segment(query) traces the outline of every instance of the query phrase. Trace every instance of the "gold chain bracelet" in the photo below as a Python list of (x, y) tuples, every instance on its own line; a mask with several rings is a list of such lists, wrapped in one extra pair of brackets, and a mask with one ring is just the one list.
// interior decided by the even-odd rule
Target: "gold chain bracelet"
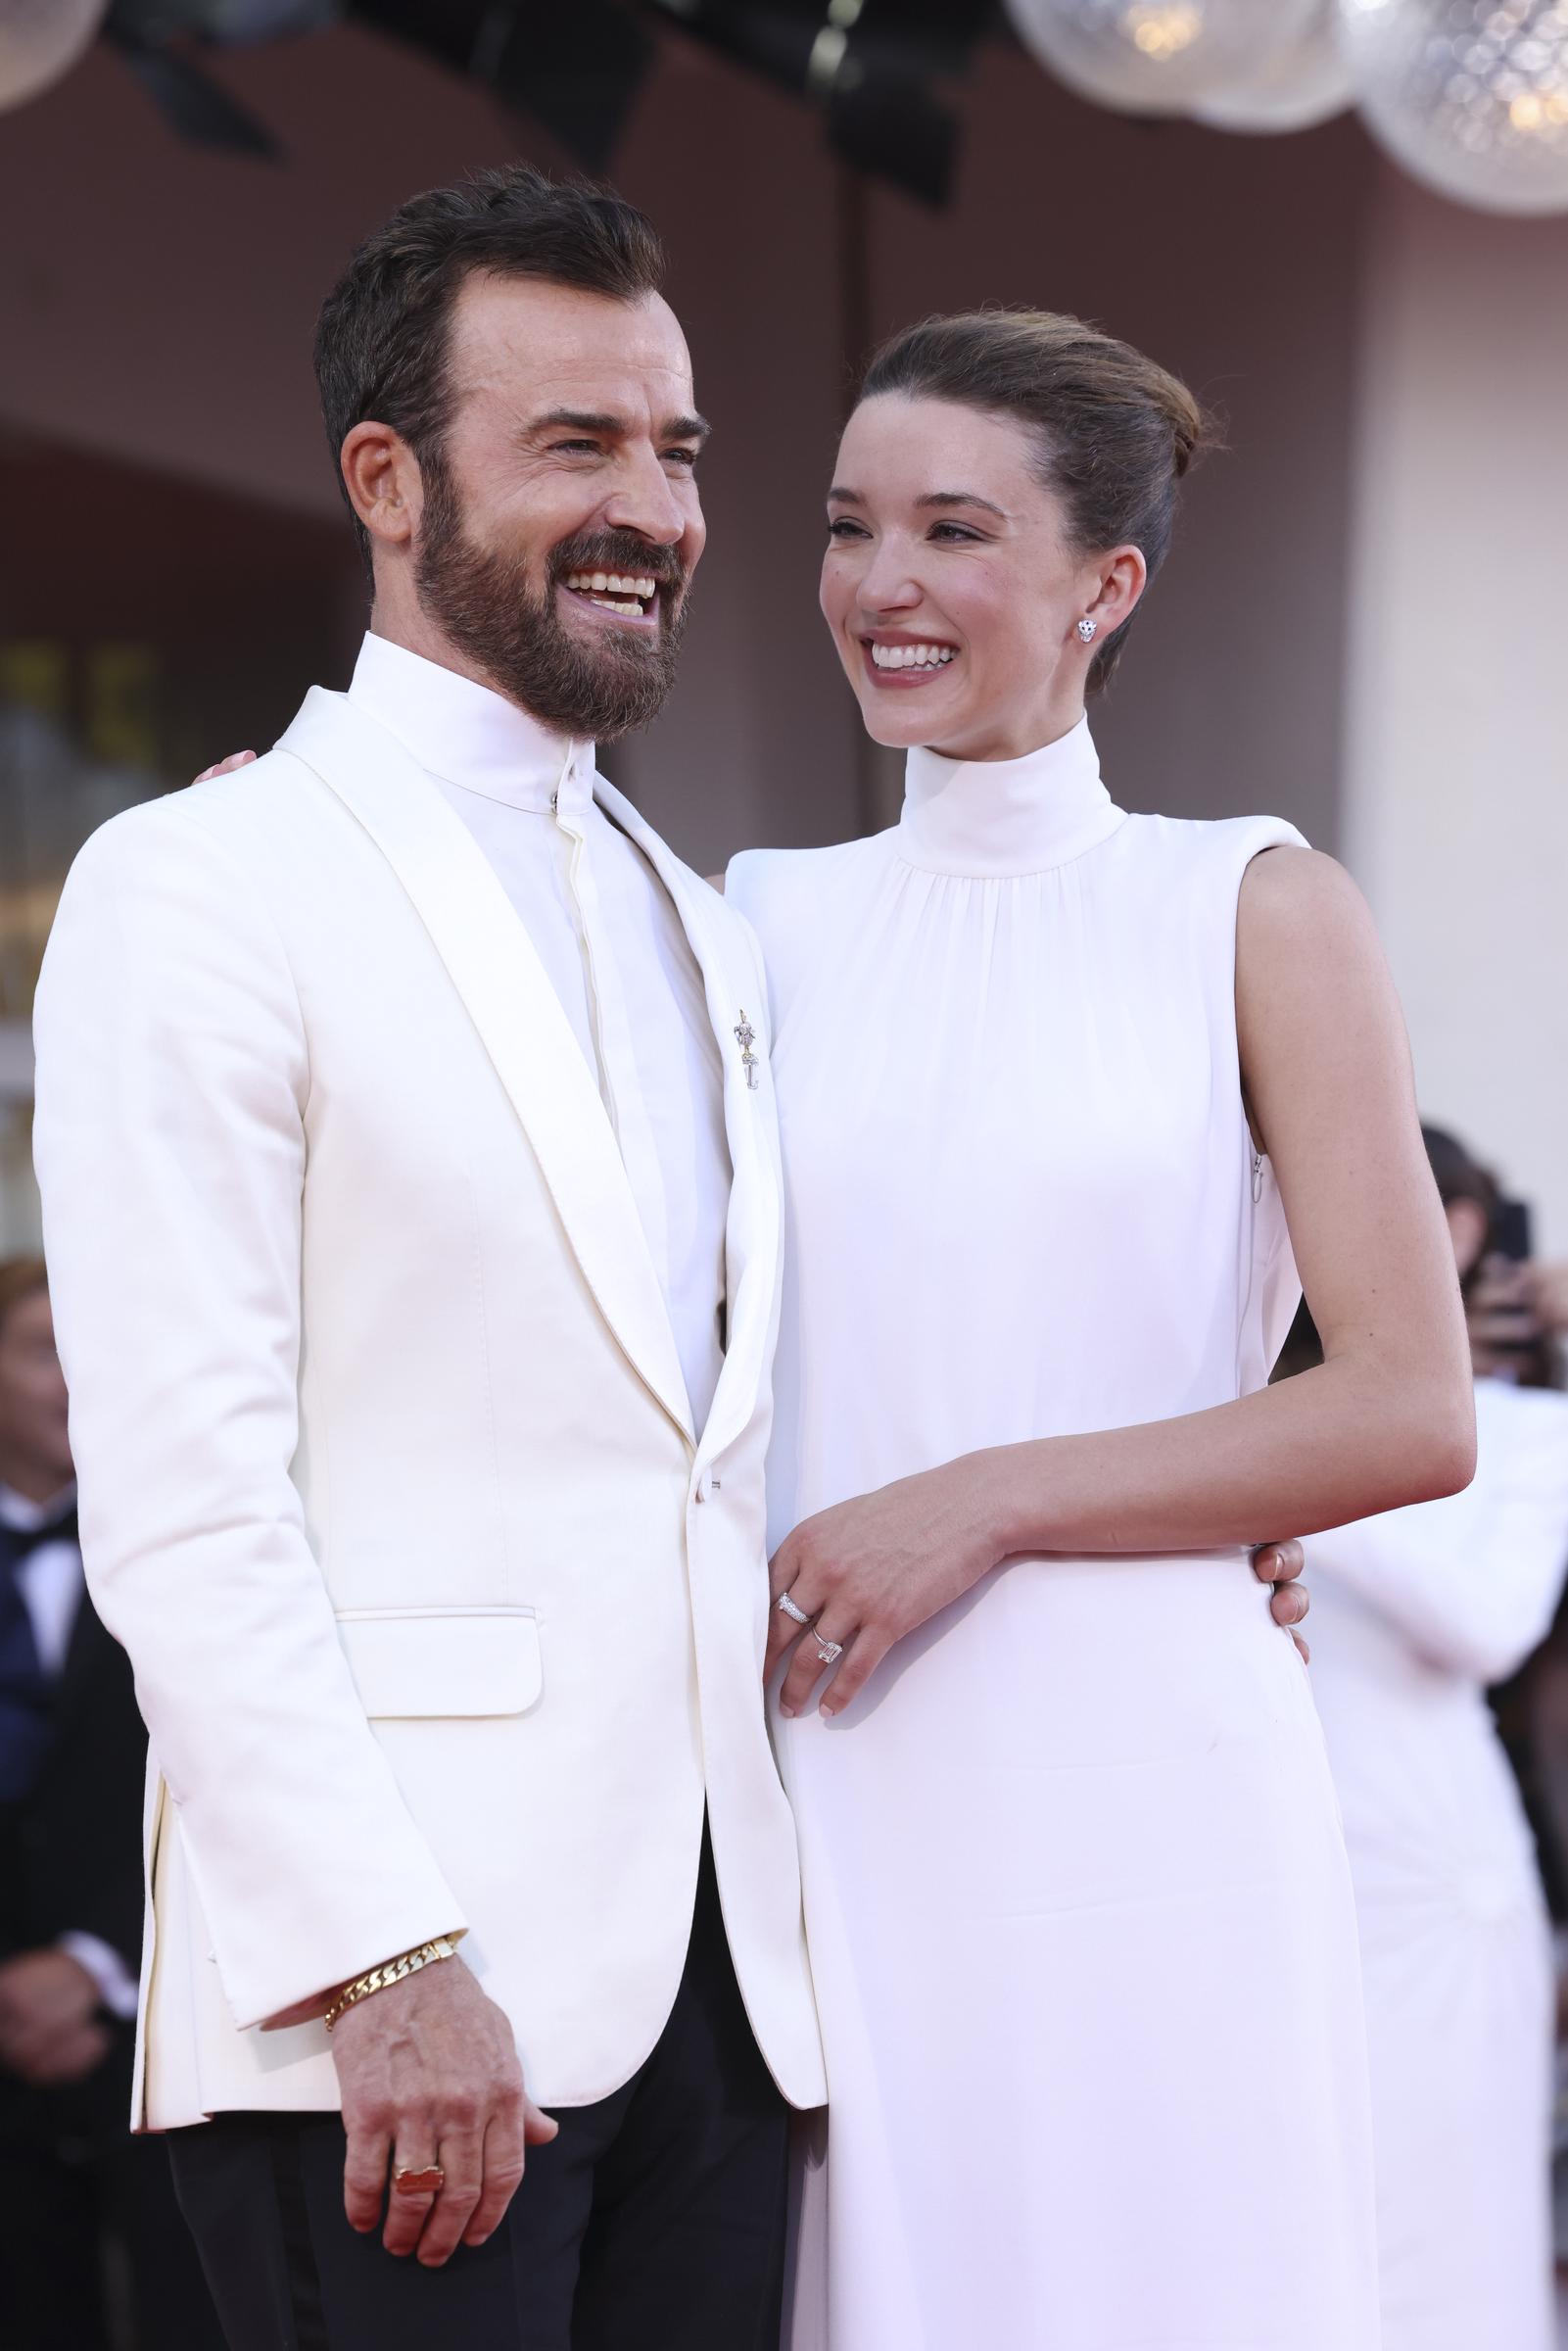
[(371, 1994), (404, 1980), (435, 1962), (453, 1958), (457, 1955), (455, 1942), (445, 1934), (360, 1975), (343, 1988), (327, 2011), (323, 2021), (329, 2034), (346, 2010)]

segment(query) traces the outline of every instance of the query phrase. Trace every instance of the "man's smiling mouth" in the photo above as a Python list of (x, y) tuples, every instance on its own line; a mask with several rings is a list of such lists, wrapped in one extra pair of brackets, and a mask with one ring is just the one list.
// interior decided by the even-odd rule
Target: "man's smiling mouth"
[(597, 571), (577, 571), (567, 576), (564, 585), (570, 591), (602, 609), (628, 617), (641, 618), (646, 616), (658, 594), (658, 584), (651, 577)]

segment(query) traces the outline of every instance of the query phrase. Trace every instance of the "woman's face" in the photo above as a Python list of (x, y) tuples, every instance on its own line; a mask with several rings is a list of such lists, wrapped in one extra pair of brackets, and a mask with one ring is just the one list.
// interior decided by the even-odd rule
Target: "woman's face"
[[(926, 745), (966, 761), (1020, 757), (1063, 736), (1082, 717), (1086, 675), (1095, 649), (1133, 611), (1146, 578), (1144, 559), (1134, 547), (1090, 556), (1070, 544), (1063, 503), (1038, 480), (1033, 443), (1013, 419), (943, 401), (887, 394), (862, 402), (845, 430), (829, 504), (829, 543), (822, 573), (821, 605), (872, 738), (892, 746)], [(1097, 623), (1096, 644), (1084, 645), (1077, 624), (1088, 617)]]

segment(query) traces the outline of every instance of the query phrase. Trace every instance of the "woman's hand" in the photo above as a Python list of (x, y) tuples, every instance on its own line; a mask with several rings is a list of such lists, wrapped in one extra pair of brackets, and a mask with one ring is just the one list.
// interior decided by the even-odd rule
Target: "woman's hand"
[(248, 764), (255, 762), (258, 755), (252, 750), (244, 750), (230, 755), (205, 770), (193, 781), (199, 784), (236, 772)]
[[(769, 1679), (791, 1644), (799, 1642), (781, 1690), (781, 1708), (787, 1716), (802, 1711), (827, 1665), (838, 1664), (820, 1710), (831, 1717), (848, 1704), (894, 1643), (974, 1587), (1003, 1557), (984, 1453), (976, 1453), (826, 1511), (804, 1521), (782, 1545), (770, 1568), (775, 1602), (764, 1671)], [(776, 1606), (784, 1593), (813, 1621), (808, 1632)], [(837, 1644), (843, 1660), (823, 1657), (822, 1648)]]
[[(770, 1680), (787, 1652), (795, 1651), (781, 1690), (781, 1710), (788, 1717), (803, 1711), (824, 1672), (835, 1667), (820, 1708), (830, 1719), (852, 1701), (893, 1644), (973, 1588), (1005, 1555), (994, 1501), (996, 1466), (980, 1452), (835, 1507), (803, 1521), (781, 1547), (770, 1565), (774, 1604), (763, 1675)], [(1306, 1559), (1301, 1544), (1291, 1539), (1257, 1547), (1252, 1556), (1257, 1579), (1272, 1586), (1271, 1613), (1307, 1660), (1307, 1646), (1295, 1629), (1307, 1616), (1310, 1600), (1300, 1580)], [(777, 1606), (784, 1593), (810, 1621), (808, 1629)], [(823, 1649), (837, 1644), (842, 1659), (824, 1657)]]

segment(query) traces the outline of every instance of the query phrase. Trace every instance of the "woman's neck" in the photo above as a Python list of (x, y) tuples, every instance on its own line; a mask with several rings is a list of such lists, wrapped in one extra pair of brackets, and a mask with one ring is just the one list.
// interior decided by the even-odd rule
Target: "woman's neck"
[(1020, 760), (1064, 740), (1082, 723), (1086, 712), (1081, 696), (1074, 703), (993, 725), (977, 724), (961, 738), (927, 745), (937, 755), (958, 762), (981, 764)]

